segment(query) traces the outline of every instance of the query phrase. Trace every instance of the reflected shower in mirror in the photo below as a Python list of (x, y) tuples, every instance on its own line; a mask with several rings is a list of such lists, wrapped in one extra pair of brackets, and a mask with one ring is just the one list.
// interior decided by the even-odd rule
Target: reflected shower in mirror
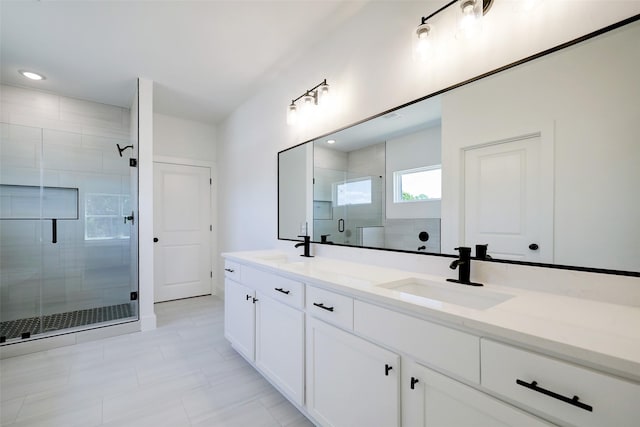
[[(640, 85), (636, 82), (640, 69), (640, 21), (631, 19), (628, 24), (615, 26), (562, 49), (556, 49), (493, 74), (447, 90), (280, 153), (280, 174), (293, 174), (306, 183), (295, 197), (280, 180), (280, 239), (297, 239), (300, 224), (305, 224), (314, 242), (328, 241), (336, 244), (438, 254), (455, 255), (454, 247), (488, 245), (487, 254), (496, 261), (521, 262), (635, 275), (640, 273), (640, 202), (638, 198), (640, 147), (638, 140), (640, 133)], [(306, 159), (295, 172), (287, 170), (289, 151), (299, 151)], [(294, 210), (298, 215), (285, 219), (292, 228), (288, 234), (281, 221)]]

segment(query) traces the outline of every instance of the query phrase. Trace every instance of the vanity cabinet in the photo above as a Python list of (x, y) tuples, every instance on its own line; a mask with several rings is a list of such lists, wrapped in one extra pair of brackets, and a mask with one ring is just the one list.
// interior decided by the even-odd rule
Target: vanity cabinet
[(225, 282), (225, 336), (230, 342), (234, 348), (250, 361), (254, 361), (255, 353), (255, 290), (226, 277)]
[(358, 334), (375, 341), (379, 342), (410, 355), (419, 361), (455, 376), (474, 383), (480, 383), (480, 338), (476, 336), (412, 316), (360, 301), (354, 301), (354, 331)]
[(225, 335), (236, 349), (317, 425), (327, 427), (375, 426), (430, 427), (540, 427), (544, 426), (617, 427), (637, 426), (640, 419), (640, 384), (493, 340), (465, 326), (464, 319), (453, 324), (412, 313), (380, 300), (370, 300), (343, 288), (324, 286), (318, 277), (306, 284), (292, 279), (290, 274), (265, 271), (249, 263), (226, 266), (225, 294)]
[(548, 427), (552, 425), (475, 389), (425, 367), (417, 363), (403, 360), (402, 397), (402, 427), (440, 427), (463, 426), (486, 427)]
[(485, 388), (514, 401), (518, 405), (543, 413), (558, 420), (560, 424), (584, 427), (595, 427), (608, 426), (625, 427), (638, 426), (640, 422), (640, 385), (545, 356), (483, 338), (481, 347), (482, 361), (482, 384)]
[(272, 382), (288, 395), (298, 405), (304, 405), (304, 313), (266, 296), (258, 291), (256, 306), (255, 364)]
[(400, 426), (400, 404), (399, 393), (400, 371), (400, 357), (396, 354), (317, 319), (311, 317), (307, 322), (307, 355), (306, 359), (307, 379), (307, 410), (321, 425), (334, 427), (349, 426)]
[(243, 265), (240, 276), (234, 270), (234, 279), (240, 278), (242, 284), (228, 277), (225, 280), (225, 336), (237, 351), (254, 364), (258, 370), (295, 403), (299, 405), (304, 405), (304, 313), (301, 308), (303, 303), (303, 284), (269, 273)]

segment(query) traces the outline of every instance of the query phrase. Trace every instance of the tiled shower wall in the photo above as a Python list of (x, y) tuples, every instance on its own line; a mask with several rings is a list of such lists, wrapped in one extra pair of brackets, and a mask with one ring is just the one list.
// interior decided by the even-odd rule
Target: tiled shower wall
[[(87, 193), (128, 194), (130, 185), (130, 171), (127, 154), (121, 159), (117, 153), (116, 144), (129, 145), (129, 109), (75, 99), (38, 91), (2, 85), (0, 89), (0, 104), (2, 128), (0, 143), (0, 155), (2, 162), (1, 180), (3, 184), (47, 186), (79, 188), (79, 220), (58, 221), (58, 244), (51, 244), (51, 226), (49, 221), (0, 221), (4, 242), (0, 262), (0, 307), (3, 321), (33, 316), (42, 310), (42, 315), (129, 302), (130, 288), (129, 267), (131, 258), (128, 239), (85, 240), (84, 200)], [(43, 166), (42, 177), (40, 173), (41, 159)]]

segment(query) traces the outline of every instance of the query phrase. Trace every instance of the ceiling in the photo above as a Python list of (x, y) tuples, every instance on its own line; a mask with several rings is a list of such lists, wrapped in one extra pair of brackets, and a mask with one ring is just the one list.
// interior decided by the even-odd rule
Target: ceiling
[[(438, 95), (406, 106), (358, 124), (314, 140), (324, 148), (338, 151), (349, 152), (383, 142), (388, 139), (395, 138), (440, 124), (442, 114), (441, 97)], [(326, 144), (328, 140), (336, 141), (330, 145)]]
[[(0, 0), (0, 80), (5, 84), (30, 87), (68, 96), (129, 108), (134, 93), (136, 78), (143, 77), (154, 81), (154, 111), (161, 113), (211, 123), (219, 122), (264, 85), (268, 83), (312, 46), (361, 8), (365, 1), (297, 0), (263, 1), (197, 1), (175, 0), (120, 1)], [(17, 73), (21, 69), (39, 72), (47, 76), (43, 82), (31, 82)]]

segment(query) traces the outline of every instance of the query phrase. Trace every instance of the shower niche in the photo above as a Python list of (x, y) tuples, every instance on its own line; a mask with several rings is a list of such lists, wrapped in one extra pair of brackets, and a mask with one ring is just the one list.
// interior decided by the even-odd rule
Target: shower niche
[(130, 145), (132, 141), (127, 137), (117, 138), (11, 124), (0, 123), (0, 341), (4, 345), (47, 336), (138, 320), (138, 268), (137, 221), (132, 221), (137, 212), (138, 168), (130, 166), (129, 157), (137, 158), (137, 140), (124, 158), (120, 156), (118, 145)]

